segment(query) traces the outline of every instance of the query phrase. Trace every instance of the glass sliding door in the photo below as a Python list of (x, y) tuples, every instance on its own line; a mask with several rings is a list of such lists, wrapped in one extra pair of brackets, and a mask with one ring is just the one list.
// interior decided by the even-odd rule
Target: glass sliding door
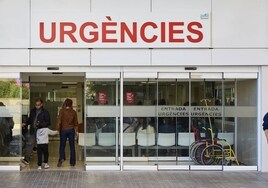
[(257, 166), (257, 139), (257, 133), (258, 129), (257, 118), (257, 79), (247, 79), (245, 80), (237, 80), (237, 106), (240, 110), (240, 114), (237, 117), (237, 139), (236, 137), (237, 145), (236, 149), (238, 159), (242, 165), (253, 166)]
[[(157, 129), (156, 107), (157, 101), (157, 82), (155, 78), (148, 78), (142, 79), (129, 76), (125, 73), (123, 88), (123, 115), (124, 113), (123, 122), (123, 139), (122, 146), (123, 144), (124, 165), (124, 169), (135, 169), (139, 168), (144, 169), (151, 169), (155, 170), (158, 168), (154, 165), (157, 164), (157, 143), (156, 145)], [(142, 75), (146, 78), (146, 73)]]
[(86, 81), (85, 91), (86, 105), (86, 125), (85, 132), (82, 136), (84, 137), (84, 144), (85, 156), (86, 170), (103, 170), (105, 169), (120, 170), (119, 161), (119, 127), (120, 123), (119, 120), (120, 114), (119, 107), (120, 103), (119, 98), (119, 73), (117, 78), (107, 78), (107, 74), (102, 74), (103, 78), (94, 78), (96, 75), (96, 73), (92, 74), (88, 73)]
[(241, 79), (239, 74), (237, 74), (235, 79), (229, 79), (224, 82), (225, 98), (225, 105), (224, 109), (225, 113), (225, 119), (222, 136), (228, 140), (233, 153), (230, 153), (225, 164), (224, 169), (236, 169), (257, 170), (257, 158), (258, 160), (257, 151), (257, 130), (258, 126), (257, 121), (257, 74), (255, 78)]
[(4, 166), (9, 166), (3, 168), (10, 170), (20, 170), (20, 159), (22, 155), (21, 152), (22, 145), (21, 128), (21, 86), (21, 82), (20, 75), (16, 73), (7, 73), (9, 74), (2, 73), (0, 76), (0, 143), (0, 170)]
[(223, 120), (223, 105), (222, 107), (223, 99), (222, 90), (223, 84), (222, 77), (222, 73), (191, 73), (191, 100), (190, 106), (191, 126), (191, 130), (194, 134), (195, 142), (190, 149), (191, 165), (191, 169), (196, 170), (196, 169), (209, 170), (222, 170), (222, 166), (224, 159), (224, 150), (219, 144), (217, 139), (219, 134), (222, 130)]
[(85, 89), (86, 107), (86, 127), (83, 136), (87, 170), (105, 169), (130, 170), (163, 170), (167, 169), (188, 170), (221, 170), (236, 166), (240, 167), (245, 166), (255, 168), (257, 164), (257, 126), (257, 78), (245, 79), (233, 78), (223, 79), (225, 73), (134, 73), (124, 72), (119, 82), (120, 74), (106, 74), (91, 73), (87, 74)]
[(194, 137), (190, 132), (189, 121), (189, 73), (159, 73), (158, 86), (158, 99), (157, 103), (158, 107), (158, 132), (157, 136), (158, 154), (158, 170), (171, 169), (180, 169), (189, 170), (189, 147), (193, 141)]

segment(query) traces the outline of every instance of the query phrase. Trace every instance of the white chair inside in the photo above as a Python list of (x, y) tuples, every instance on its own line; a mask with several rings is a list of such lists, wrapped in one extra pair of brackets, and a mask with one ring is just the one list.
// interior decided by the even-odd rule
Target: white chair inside
[(99, 139), (98, 144), (101, 146), (114, 146), (115, 144), (115, 133), (99, 133)]
[(218, 138), (220, 139), (224, 139), (229, 143), (227, 144), (233, 145), (234, 143), (234, 133), (233, 132), (229, 132), (227, 133), (218, 133)]
[(169, 147), (170, 146), (174, 146), (175, 144), (175, 133), (159, 133), (158, 136), (158, 145), (161, 146)]
[(138, 133), (137, 138), (139, 147), (140, 146), (154, 146), (155, 144), (155, 133), (149, 133), (151, 134), (143, 133)]
[[(123, 133), (123, 146), (134, 146), (136, 144), (136, 140), (135, 140), (136, 138), (135, 137), (136, 133)], [(120, 136), (119, 139), (119, 144), (121, 143), (120, 140)]]
[(178, 133), (178, 145), (181, 146), (189, 146), (195, 141), (194, 134), (195, 133), (186, 133), (182, 132), (184, 133), (180, 132), (182, 133)]
[(81, 146), (94, 146), (96, 143), (95, 133), (79, 133), (78, 138), (78, 145)]

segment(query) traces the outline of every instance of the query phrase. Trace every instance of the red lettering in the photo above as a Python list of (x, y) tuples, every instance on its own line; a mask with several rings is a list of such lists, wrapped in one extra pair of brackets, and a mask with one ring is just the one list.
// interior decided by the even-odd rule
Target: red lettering
[(47, 43), (51, 43), (55, 41), (56, 35), (56, 23), (54, 22), (51, 23), (51, 34), (50, 38), (45, 38), (44, 33), (45, 33), (44, 30), (44, 22), (40, 22), (40, 38), (42, 42)]
[[(70, 38), (72, 42), (76, 43), (78, 42), (73, 34), (76, 30), (76, 26), (75, 23), (69, 22), (61, 22), (60, 25), (60, 42), (63, 43), (65, 42), (65, 35), (69, 36), (69, 38)], [(71, 29), (67, 30), (68, 26)]]
[(166, 42), (166, 23), (165, 22), (161, 22), (161, 41), (162, 43)]
[(169, 42), (184, 42), (184, 39), (182, 38), (175, 38), (175, 34), (183, 34), (183, 30), (175, 29), (176, 26), (184, 26), (184, 22), (169, 22)]
[(140, 35), (143, 41), (149, 43), (155, 42), (157, 40), (157, 36), (155, 35), (154, 35), (150, 38), (146, 37), (145, 32), (146, 28), (150, 26), (151, 27), (154, 29), (158, 27), (157, 26), (154, 22), (145, 22), (141, 27), (140, 31)]
[(121, 42), (125, 42), (125, 34), (127, 34), (131, 41), (136, 43), (137, 41), (137, 22), (133, 22), (132, 29), (132, 31), (130, 31), (130, 30), (127, 26), (125, 22), (123, 22), (122, 21), (120, 30), (121, 38)]
[[(40, 40), (44, 43), (51, 43), (55, 42), (63, 43), (67, 40), (73, 43), (78, 43), (78, 40), (87, 43), (93, 43), (97, 42), (104, 43), (124, 43), (129, 40), (131, 43), (135, 43), (139, 42), (144, 43), (153, 43), (159, 40), (158, 42), (170, 44), (173, 43), (184, 43), (186, 39), (188, 41), (191, 43), (197, 43), (203, 41), (204, 35), (202, 31), (203, 27), (202, 23), (195, 21), (187, 23), (187, 30), (185, 35), (186, 23), (177, 21), (173, 22), (164, 22), (156, 23), (152, 21), (139, 23), (142, 25), (138, 25), (138, 22), (117, 22), (113, 21), (109, 15), (105, 17), (109, 20), (100, 24), (102, 25), (97, 25), (100, 23), (90, 22), (85, 22), (78, 26), (73, 22), (58, 22), (60, 23), (52, 22), (47, 25), (43, 22), (39, 22), (39, 32)], [(60, 35), (59, 36), (59, 41), (56, 41), (56, 36)], [(48, 26), (46, 31), (45, 25)], [(77, 34), (79, 29), (79, 35)], [(59, 30), (57, 33), (57, 28)]]
[(113, 26), (117, 26), (117, 23), (115, 22), (103, 22), (102, 25), (102, 42), (109, 43), (116, 43), (117, 41), (117, 39), (113, 38), (107, 38), (108, 34), (116, 34), (116, 30), (114, 29), (109, 29), (107, 28)]
[(96, 31), (91, 31), (90, 30), (89, 35), (94, 36), (91, 38), (87, 38), (85, 35), (85, 30), (88, 26), (89, 27), (96, 29), (98, 28), (96, 23), (92, 22), (87, 22), (83, 24), (82, 24), (80, 28), (80, 37), (84, 42), (91, 43), (96, 42), (98, 39), (98, 32)]
[(193, 34), (197, 35), (197, 38), (193, 38), (191, 35), (187, 35), (187, 38), (190, 42), (195, 43), (201, 42), (203, 38), (203, 34), (200, 30), (194, 29), (194, 27), (201, 28), (202, 28), (202, 24), (198, 22), (190, 22), (187, 27), (188, 31)]

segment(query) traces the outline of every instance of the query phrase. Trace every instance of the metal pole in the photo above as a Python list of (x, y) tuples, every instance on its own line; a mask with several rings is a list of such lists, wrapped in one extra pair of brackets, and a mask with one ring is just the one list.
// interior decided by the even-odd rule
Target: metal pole
[(123, 171), (123, 115), (124, 117), (123, 108), (123, 95), (124, 97), (123, 88), (123, 73), (121, 70), (120, 85), (120, 170)]

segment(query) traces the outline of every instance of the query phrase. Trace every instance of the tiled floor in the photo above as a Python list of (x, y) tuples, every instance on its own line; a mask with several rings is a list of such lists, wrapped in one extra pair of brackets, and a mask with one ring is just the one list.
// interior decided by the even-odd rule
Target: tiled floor
[(93, 172), (71, 171), (60, 171), (48, 170), (44, 171), (30, 170), (32, 171), (16, 172), (0, 172), (0, 188), (14, 188), (23, 187), (32, 188), (36, 187), (40, 188), (44, 188), (48, 187), (53, 188), (67, 187), (74, 188), (94, 187), (105, 188), (134, 188), (136, 187), (145, 188), (149, 187), (154, 188), (162, 187), (163, 188), (168, 187), (195, 188), (263, 188), (268, 186), (268, 173), (246, 172), (186, 172), (165, 171), (157, 172), (149, 172), (145, 171), (139, 172), (135, 171), (129, 172)]
[[(126, 171), (122, 172), (116, 171), (96, 171), (87, 172), (83, 171), (83, 161), (77, 161), (76, 167), (70, 167), (67, 160), (60, 169), (56, 165), (58, 158), (58, 141), (50, 142), (50, 158), (49, 160), (51, 168), (47, 170), (42, 170), (40, 171), (36, 170), (36, 154), (33, 154), (31, 165), (23, 167), (21, 172), (0, 172), (0, 188), (18, 188), (22, 187), (29, 188), (62, 188), (68, 187), (79, 188), (89, 187), (108, 188), (133, 188), (137, 187), (144, 188), (172, 187), (185, 188), (263, 188), (268, 186), (268, 173), (248, 172), (228, 172), (212, 171), (208, 172), (202, 171), (159, 171), (155, 172), (151, 171)], [(67, 146), (66, 151), (68, 155), (68, 149), (69, 150)]]
[[(55, 170), (78, 170), (80, 171), (84, 169), (84, 162), (83, 160), (79, 160), (78, 152), (79, 152), (77, 145), (76, 146), (76, 157), (77, 155), (76, 166), (74, 167), (70, 167), (69, 162), (69, 157), (70, 155), (68, 142), (67, 141), (65, 152), (66, 150), (66, 154), (67, 160), (62, 164), (64, 165), (60, 168), (57, 167), (57, 162), (59, 158), (59, 141), (50, 141), (49, 146), (49, 161), (50, 169)], [(22, 171), (26, 171), (33, 170), (37, 169), (37, 153), (35, 152), (36, 153), (32, 153), (30, 164), (26, 166), (27, 165), (22, 164)]]

